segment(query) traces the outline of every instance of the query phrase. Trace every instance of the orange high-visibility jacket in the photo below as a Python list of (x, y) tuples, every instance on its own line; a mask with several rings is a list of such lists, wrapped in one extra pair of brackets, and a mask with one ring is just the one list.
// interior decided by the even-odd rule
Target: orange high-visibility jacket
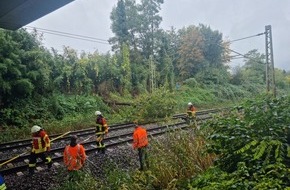
[(85, 148), (82, 145), (78, 144), (76, 146), (72, 147), (68, 145), (65, 149), (63, 155), (64, 163), (69, 171), (74, 170), (78, 170), (82, 167), (85, 162), (86, 158)]
[(148, 142), (147, 133), (146, 129), (145, 129), (140, 126), (139, 126), (135, 128), (133, 135), (133, 147), (134, 149), (144, 147), (148, 145)]
[(50, 141), (49, 137), (44, 130), (42, 130), (38, 133), (36, 133), (32, 135), (32, 147), (33, 145), (32, 152), (36, 153), (40, 153), (48, 151), (50, 148)]

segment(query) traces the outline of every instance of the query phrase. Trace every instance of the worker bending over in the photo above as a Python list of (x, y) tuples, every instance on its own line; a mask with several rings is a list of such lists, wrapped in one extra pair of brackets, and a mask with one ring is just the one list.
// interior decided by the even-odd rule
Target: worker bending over
[(76, 171), (82, 168), (84, 165), (86, 158), (85, 147), (84, 149), (83, 145), (77, 143), (77, 141), (78, 137), (75, 135), (70, 137), (70, 144), (65, 147), (63, 155), (63, 159), (64, 163), (68, 170), (69, 171)]

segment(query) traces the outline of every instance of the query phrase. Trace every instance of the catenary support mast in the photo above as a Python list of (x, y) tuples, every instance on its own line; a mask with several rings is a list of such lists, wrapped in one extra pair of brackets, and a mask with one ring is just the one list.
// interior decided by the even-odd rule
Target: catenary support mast
[(271, 89), (273, 90), (273, 96), (276, 97), (276, 93), (275, 78), (274, 60), (273, 57), (273, 49), (272, 36), (271, 25), (267, 25), (266, 27), (265, 25), (265, 37), (266, 43), (265, 41), (266, 48), (265, 46), (266, 52), (266, 77), (267, 93), (270, 93)]

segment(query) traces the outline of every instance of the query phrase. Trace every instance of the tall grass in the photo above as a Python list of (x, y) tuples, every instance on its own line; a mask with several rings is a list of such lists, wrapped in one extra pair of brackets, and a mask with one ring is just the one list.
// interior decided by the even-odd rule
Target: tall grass
[[(62, 182), (61, 186), (57, 187), (50, 188), (50, 190), (93, 190), (98, 189), (100, 188), (99, 183), (93, 176), (92, 174), (87, 171), (83, 170), (84, 171), (74, 171), (69, 173), (69, 175), (67, 175), (65, 173), (67, 171), (63, 171), (59, 170), (59, 182)], [(66, 179), (64, 181), (63, 177), (64, 178)], [(63, 176), (65, 176), (66, 175), (66, 177)]]
[(195, 135), (192, 131), (180, 131), (175, 131), (177, 132), (167, 134), (166, 138), (156, 141), (152, 143), (151, 157), (150, 162), (151, 164), (150, 169), (153, 174), (156, 178), (154, 186), (158, 187), (162, 189), (171, 189), (180, 182), (181, 182), (203, 172), (213, 164), (214, 155), (206, 154), (205, 149), (206, 143), (204, 137)]
[(196, 135), (190, 130), (185, 131), (179, 130), (173, 133), (169, 133), (157, 139), (151, 139), (149, 150), (149, 158), (150, 168), (144, 172), (141, 172), (137, 170), (131, 170), (130, 174), (126, 175), (123, 171), (118, 170), (113, 173), (108, 174), (108, 179), (111, 183), (106, 184), (106, 189), (116, 189), (116, 183), (112, 183), (113, 179), (118, 179), (118, 189), (138, 190), (163, 189), (167, 189), (167, 190), (184, 188), (184, 184), (186, 186), (188, 179), (196, 176), (206, 171), (209, 167), (213, 165), (214, 155), (211, 155), (205, 152), (206, 141), (201, 135)]

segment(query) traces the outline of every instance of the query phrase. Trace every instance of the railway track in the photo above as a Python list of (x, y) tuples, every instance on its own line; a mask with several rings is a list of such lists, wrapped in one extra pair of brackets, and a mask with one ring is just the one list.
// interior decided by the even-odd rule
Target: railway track
[[(0, 164), (9, 161), (13, 155), (21, 153), (21, 155), (14, 160), (6, 164), (1, 168), (0, 173), (3, 175), (13, 174), (14, 173), (18, 175), (23, 175), (23, 172), (27, 170), (28, 166), (31, 143), (30, 139), (16, 141), (0, 144), (0, 155), (1, 157)], [(104, 142), (108, 151), (112, 148), (132, 141), (132, 135), (134, 124), (132, 123), (128, 123), (124, 124), (119, 124), (111, 125), (109, 135), (105, 137)], [(84, 146), (88, 155), (97, 152), (97, 149), (94, 137), (95, 135), (95, 128), (90, 128), (82, 130), (74, 131), (69, 133), (70, 135), (74, 134), (79, 136), (79, 140)], [(147, 130), (149, 136), (152, 137), (156, 136), (161, 135), (169, 131), (173, 131), (177, 129), (184, 129), (189, 128), (185, 121), (180, 121), (174, 124), (159, 126), (155, 124), (143, 125)], [(53, 141), (51, 152), (50, 150), (50, 155), (52, 159), (55, 166), (59, 166), (63, 158), (62, 158), (64, 147), (69, 143), (68, 136), (66, 136)], [(197, 122), (199, 123), (211, 118), (210, 113), (216, 113), (222, 110), (206, 110), (197, 112)], [(176, 119), (180, 118), (183, 119), (187, 114), (177, 114), (172, 117)], [(44, 170), (43, 164), (38, 161), (36, 170)], [(56, 138), (60, 135), (51, 135), (50, 139)]]

